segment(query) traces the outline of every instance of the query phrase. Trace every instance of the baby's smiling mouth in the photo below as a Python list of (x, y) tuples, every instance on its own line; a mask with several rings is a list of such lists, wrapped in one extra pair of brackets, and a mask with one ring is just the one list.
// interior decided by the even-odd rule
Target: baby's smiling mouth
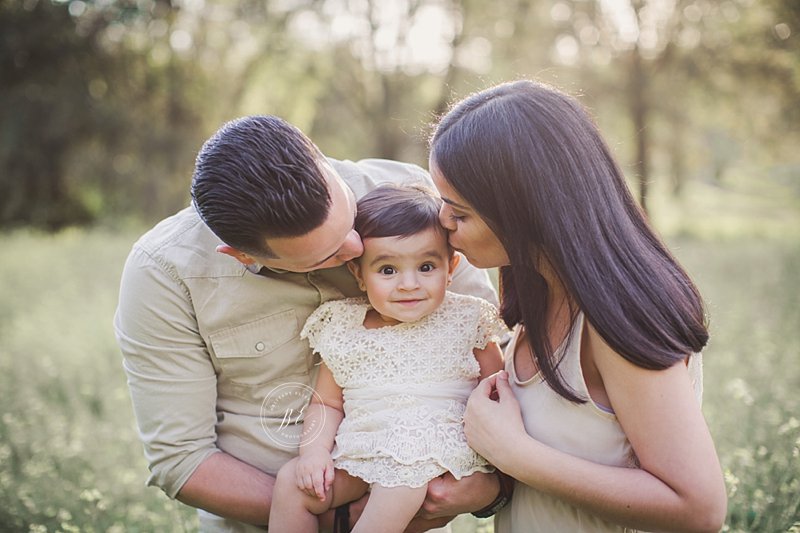
[(422, 301), (424, 299), (420, 298), (414, 298), (416, 299), (411, 299), (397, 300), (394, 302), (403, 305), (413, 305), (418, 303)]

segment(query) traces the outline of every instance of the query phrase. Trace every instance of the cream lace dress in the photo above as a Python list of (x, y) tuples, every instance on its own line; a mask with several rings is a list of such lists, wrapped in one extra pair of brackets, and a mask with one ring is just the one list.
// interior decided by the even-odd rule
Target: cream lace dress
[(323, 303), (309, 318), (301, 334), (320, 355), (343, 391), (345, 416), (338, 430), (332, 454), (335, 466), (368, 482), (387, 487), (400, 486), (419, 487), (448, 470), (458, 479), (478, 471), (489, 472), (494, 469), (468, 446), (463, 431), (463, 415), (467, 398), (477, 383), (480, 369), (472, 351), (500, 338), (506, 330), (493, 305), (479, 298), (448, 292), (441, 306), (420, 321), (367, 330), (363, 325), (366, 313), (371, 308), (366, 298), (351, 298)]

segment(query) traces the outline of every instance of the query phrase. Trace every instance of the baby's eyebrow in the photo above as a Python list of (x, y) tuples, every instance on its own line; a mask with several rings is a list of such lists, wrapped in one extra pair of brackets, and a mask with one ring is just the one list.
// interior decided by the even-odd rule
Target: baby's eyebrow
[[(398, 258), (398, 255), (388, 254), (381, 254), (375, 257), (368, 265), (372, 266), (382, 262), (390, 262)], [(437, 259), (442, 259), (446, 256), (437, 250), (433, 249), (422, 253), (418, 255), (422, 259), (432, 258)]]
[(389, 254), (382, 254), (377, 256), (370, 262), (370, 266), (372, 266), (378, 263), (387, 261), (391, 261), (391, 260), (396, 258), (396, 256)]

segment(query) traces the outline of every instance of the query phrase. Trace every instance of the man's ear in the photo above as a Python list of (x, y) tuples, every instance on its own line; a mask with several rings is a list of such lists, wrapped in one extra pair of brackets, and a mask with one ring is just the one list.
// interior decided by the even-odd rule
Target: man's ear
[(221, 244), (216, 247), (216, 252), (231, 256), (232, 257), (244, 265), (248, 266), (256, 262), (252, 257), (245, 253), (240, 251), (237, 249), (225, 244)]
[(357, 281), (359, 288), (363, 291), (367, 291), (361, 275), (361, 268), (360, 263), (357, 259), (346, 262), (346, 264), (351, 273)]
[(451, 254), (449, 263), (447, 281), (448, 287), (452, 281), (453, 275), (456, 268), (460, 262), (461, 258), (460, 254), (454, 251)]

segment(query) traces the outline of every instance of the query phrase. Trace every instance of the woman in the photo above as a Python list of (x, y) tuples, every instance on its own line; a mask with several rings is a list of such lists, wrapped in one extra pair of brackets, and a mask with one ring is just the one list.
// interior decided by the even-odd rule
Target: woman
[(525, 80), (492, 87), (457, 103), (438, 124), (431, 141), (430, 170), (444, 203), (439, 216), (450, 232), (450, 243), (477, 267), (499, 267), (503, 317), (516, 333), (506, 352), (506, 370), (483, 381), (469, 399), (464, 426), (470, 445), (497, 467), (517, 479), (512, 502), (497, 515), (496, 532), (665, 530), (674, 531), (719, 531), (726, 515), (726, 492), (716, 451), (700, 408), (701, 383), (700, 352), (708, 338), (702, 301), (694, 285), (649, 226), (624, 183), (623, 176), (588, 114), (575, 100), (552, 88)]

